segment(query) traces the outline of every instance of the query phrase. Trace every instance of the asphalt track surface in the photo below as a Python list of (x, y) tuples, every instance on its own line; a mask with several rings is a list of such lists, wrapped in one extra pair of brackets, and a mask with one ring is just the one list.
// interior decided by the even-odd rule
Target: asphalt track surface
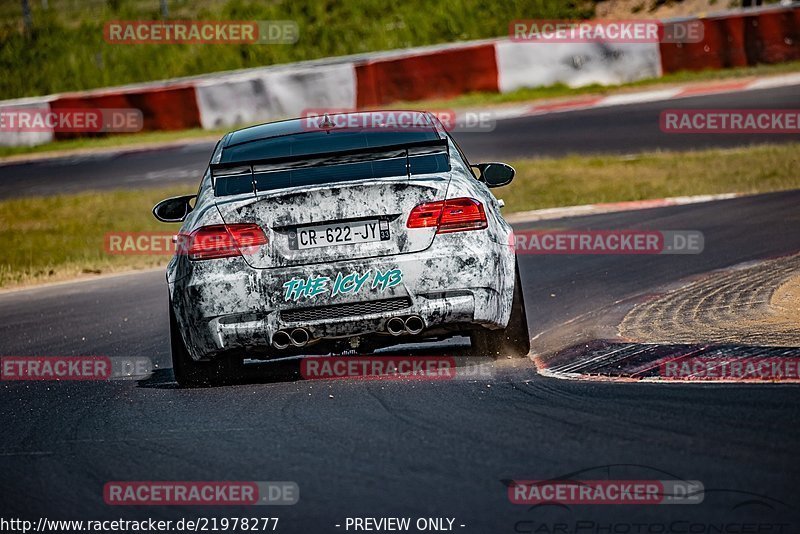
[[(566, 381), (537, 375), (532, 362), (505, 360), (480, 379), (444, 381), (267, 381), (271, 368), (263, 365), (247, 383), (210, 389), (178, 390), (168, 369), (158, 371), (148, 380), (74, 383), (2, 382), (0, 410), (0, 508), (2, 517), (69, 519), (240, 517), (280, 517), (278, 532), (344, 532), (346, 517), (450, 517), (460, 532), (611, 532), (687, 532), (689, 528), (755, 524), (765, 532), (800, 532), (798, 388), (790, 385), (639, 384)], [(578, 228), (691, 229), (705, 232), (706, 251), (698, 255), (620, 256), (519, 256), (531, 334), (597, 307), (713, 269), (800, 250), (800, 190), (700, 204), (559, 220), (559, 225)], [(162, 272), (149, 272), (0, 294), (0, 354), (145, 356), (168, 368), (166, 290)], [(704, 502), (694, 505), (624, 506), (526, 506), (509, 503), (504, 480), (545, 480), (569, 474), (581, 479), (685, 479), (704, 483)], [(103, 483), (127, 480), (239, 480), (296, 481), (301, 491), (298, 505), (281, 507), (111, 507), (103, 503)]]
[[(664, 101), (572, 111), (498, 121), (493, 131), (455, 133), (456, 137), (472, 162), (542, 156), (556, 156), (572, 153), (633, 153), (657, 149), (682, 150), (781, 142), (798, 141), (799, 135), (775, 134), (771, 135), (737, 134), (716, 135), (663, 133), (659, 126), (659, 116), (662, 110), (679, 108), (696, 109), (742, 108), (749, 109), (800, 109), (800, 85), (777, 88), (683, 98)], [(160, 186), (186, 183), (188, 192), (194, 190), (207, 164), (214, 144), (203, 142), (183, 146), (118, 154), (83, 155), (33, 162), (0, 165), (0, 199), (19, 196), (73, 193), (87, 190)]]

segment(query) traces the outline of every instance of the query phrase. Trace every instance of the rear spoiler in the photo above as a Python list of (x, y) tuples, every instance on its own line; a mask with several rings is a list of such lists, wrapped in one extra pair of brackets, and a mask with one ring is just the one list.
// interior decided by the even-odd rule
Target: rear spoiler
[(274, 172), (294, 169), (383, 160), (388, 159), (406, 158), (406, 172), (410, 178), (409, 157), (442, 154), (449, 155), (447, 139), (430, 140), (404, 144), (365, 148), (308, 155), (287, 156), (245, 161), (210, 164), (212, 177), (233, 176), (245, 174)]

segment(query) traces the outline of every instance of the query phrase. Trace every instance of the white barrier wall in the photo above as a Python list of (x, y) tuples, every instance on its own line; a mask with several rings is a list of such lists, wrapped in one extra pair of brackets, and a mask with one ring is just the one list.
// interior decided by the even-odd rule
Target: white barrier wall
[[(0, 127), (0, 146), (34, 146), (54, 141), (54, 133), (52, 129), (45, 131), (9, 131), (9, 126), (5, 124)], [(49, 97), (41, 97), (43, 98), (21, 99), (17, 100), (0, 102), (0, 113), (15, 109), (40, 110), (46, 112), (50, 110)]]
[(607, 43), (548, 43), (499, 41), (495, 45), (498, 74), (498, 85), (500, 92), (507, 92), (526, 87), (548, 86), (559, 83), (574, 87), (596, 84), (607, 85), (624, 83), (661, 76), (661, 61), (658, 43), (635, 43), (629, 44)]
[(202, 127), (206, 129), (227, 127), (299, 116), (308, 108), (339, 108), (354, 109), (356, 105), (356, 79), (355, 68), (352, 63), (294, 69), (259, 69), (240, 75), (209, 80), (198, 83), (196, 87), (197, 100)]

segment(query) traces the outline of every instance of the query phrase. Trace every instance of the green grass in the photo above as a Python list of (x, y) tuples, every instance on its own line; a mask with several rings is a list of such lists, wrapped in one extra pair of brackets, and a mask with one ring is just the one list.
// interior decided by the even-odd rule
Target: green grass
[(0, 80), (0, 99), (39, 95), (109, 86), (374, 51), (507, 35), (509, 21), (522, 18), (557, 19), (588, 18), (594, 13), (593, 3), (588, 0), (508, 0), (501, 2), (468, 0), (387, 2), (383, 0), (355, 0), (344, 2), (337, 0), (277, 0), (258, 2), (242, 0), (210, 1), (170, 0), (170, 20), (294, 20), (299, 25), (299, 41), (292, 45), (249, 45), (221, 44), (199, 45), (114, 45), (104, 42), (103, 25), (108, 20), (159, 20), (159, 0), (110, 0), (81, 7), (79, 2), (50, 0), (50, 9), (42, 9), (38, 1), (32, 1), (34, 26), (30, 35), (22, 31), (21, 16), (7, 12), (4, 25), (0, 26), (0, 64), (4, 73)]
[(505, 213), (552, 207), (611, 202), (629, 201), (689, 195), (729, 193), (752, 193), (800, 188), (800, 142), (782, 145), (764, 145), (745, 148), (709, 150), (685, 152), (655, 152), (632, 156), (571, 156), (555, 159), (550, 158), (521, 160), (513, 163), (519, 175), (508, 187), (496, 190), (496, 195), (506, 201)]
[(0, 287), (64, 280), (85, 274), (96, 274), (166, 265), (169, 258), (165, 256), (123, 256), (106, 254), (104, 246), (104, 235), (109, 232), (177, 231), (179, 225), (169, 225), (156, 221), (149, 211), (156, 202), (166, 197), (189, 192), (186, 187), (132, 191), (96, 192), (39, 198), (35, 197), (2, 201), (0, 205), (0, 247), (3, 251), (0, 267)]
[[(792, 144), (724, 150), (710, 150), (681, 153), (649, 153), (633, 157), (607, 156), (575, 156), (553, 159), (531, 159), (512, 162), (519, 175), (510, 186), (493, 191), (506, 202), (505, 213), (541, 208), (601, 202), (612, 202), (685, 195), (733, 192), (751, 193), (800, 188), (800, 144)], [(176, 231), (179, 226), (156, 222), (149, 211), (161, 198), (192, 192), (190, 187), (148, 190), (96, 192), (53, 197), (16, 199), (0, 202), (0, 288), (68, 279), (89, 273), (104, 273), (166, 265), (168, 258), (164, 256), (111, 256), (104, 251), (104, 235), (110, 232)]]

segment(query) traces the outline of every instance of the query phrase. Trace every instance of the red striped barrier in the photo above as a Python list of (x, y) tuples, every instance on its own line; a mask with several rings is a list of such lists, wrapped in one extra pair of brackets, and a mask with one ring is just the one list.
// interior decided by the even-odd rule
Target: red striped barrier
[[(733, 16), (725, 19), (703, 19), (704, 33), (703, 41), (696, 43), (660, 43), (662, 70), (664, 74), (685, 70), (720, 69), (748, 65), (744, 49), (744, 39), (743, 16)], [(670, 22), (665, 25), (670, 27)]]
[(437, 98), (448, 98), (475, 91), (498, 92), (498, 74), (493, 43), (473, 46), (464, 46), (414, 55), (368, 61), (356, 65), (357, 89), (357, 104), (359, 108), (378, 106), (398, 101), (410, 101)]
[(773, 11), (761, 13), (753, 21), (749, 21), (747, 35), (753, 40), (746, 45), (749, 52), (752, 50), (752, 55), (748, 53), (748, 57), (752, 58), (752, 63), (765, 63), (772, 64), (800, 59), (800, 8), (782, 11)]
[(660, 48), (663, 73), (668, 73), (687, 70), (717, 69), (756, 65), (762, 63), (775, 63), (800, 59), (800, 8), (773, 9), (743, 14), (738, 13), (720, 17), (702, 19), (705, 32), (704, 41), (697, 43), (661, 43)]
[[(132, 108), (141, 110), (143, 117), (143, 131), (168, 130), (180, 130), (200, 127), (200, 115), (197, 104), (194, 85), (185, 84), (163, 87), (89, 93), (75, 93), (60, 95), (51, 103), (51, 110), (65, 109)], [(55, 137), (59, 139), (90, 135), (85, 133), (56, 132)]]

